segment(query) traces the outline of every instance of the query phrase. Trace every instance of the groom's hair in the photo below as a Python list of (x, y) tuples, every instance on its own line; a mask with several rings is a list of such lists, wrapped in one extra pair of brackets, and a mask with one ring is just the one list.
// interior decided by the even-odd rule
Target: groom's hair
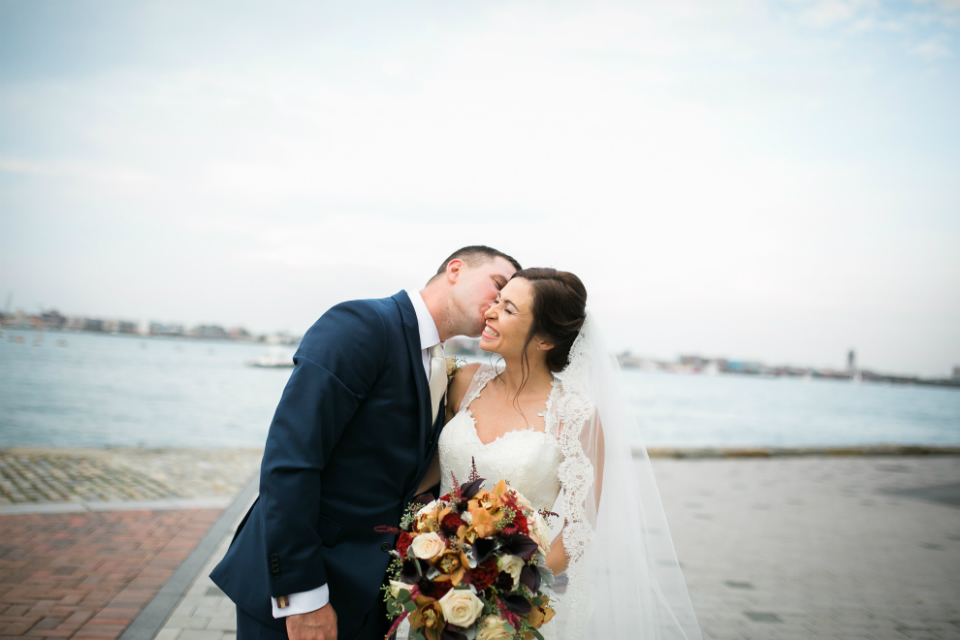
[(517, 271), (522, 269), (521, 265), (512, 257), (488, 246), (480, 245), (473, 245), (459, 249), (445, 259), (431, 280), (445, 273), (447, 266), (450, 261), (457, 259), (462, 261), (470, 267), (475, 267), (500, 257), (510, 262)]

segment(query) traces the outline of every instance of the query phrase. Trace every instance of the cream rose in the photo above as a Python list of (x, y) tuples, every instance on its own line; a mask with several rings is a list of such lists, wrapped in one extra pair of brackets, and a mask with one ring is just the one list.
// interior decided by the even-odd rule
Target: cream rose
[[(508, 624), (505, 628), (505, 621), (501, 618), (497, 616), (488, 616), (481, 623), (479, 632), (477, 636), (477, 640), (510, 640), (514, 637), (514, 633), (512, 629)], [(511, 629), (509, 632), (507, 628)]]
[(409, 592), (413, 590), (413, 585), (397, 581), (391, 580), (390, 583), (390, 590), (391, 596), (395, 599), (399, 597), (400, 591), (405, 590)]
[(457, 363), (457, 359), (453, 357), (445, 357), (446, 369), (446, 374), (448, 378), (454, 375), (458, 369)]
[(533, 516), (528, 518), (529, 530), (532, 538), (537, 541), (541, 551), (544, 555), (549, 554), (550, 546), (550, 535), (549, 528), (545, 519), (539, 512), (534, 512)]
[(525, 563), (521, 558), (511, 555), (503, 555), (500, 559), (499, 566), (500, 570), (509, 574), (513, 579), (513, 588), (517, 587), (519, 583), (519, 579), (521, 571)]
[(414, 538), (410, 546), (415, 556), (421, 559), (430, 560), (441, 554), (447, 548), (444, 541), (436, 532), (432, 532), (418, 535)]
[(427, 515), (431, 513), (443, 504), (440, 500), (433, 500), (433, 501), (424, 506), (418, 510), (417, 515), (418, 517)]
[(470, 627), (483, 610), (483, 603), (470, 589), (450, 589), (439, 601), (444, 618), (447, 622), (462, 628)]

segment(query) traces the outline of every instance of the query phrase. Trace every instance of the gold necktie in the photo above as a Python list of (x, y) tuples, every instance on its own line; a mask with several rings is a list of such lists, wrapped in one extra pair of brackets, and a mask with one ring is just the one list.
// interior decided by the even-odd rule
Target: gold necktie
[(440, 402), (446, 392), (447, 386), (446, 362), (442, 346), (438, 344), (429, 349), (430, 357), (430, 378), (429, 382), (432, 412), (432, 419), (431, 426), (436, 423)]

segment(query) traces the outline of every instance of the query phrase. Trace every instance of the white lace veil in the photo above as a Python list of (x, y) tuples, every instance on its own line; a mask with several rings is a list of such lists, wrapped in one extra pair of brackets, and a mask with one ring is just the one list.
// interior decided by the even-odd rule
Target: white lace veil
[(558, 503), (564, 521), (563, 540), (569, 559), (566, 590), (559, 596), (557, 632), (561, 640), (610, 639), (702, 639), (668, 528), (648, 455), (634, 432), (635, 420), (623, 391), (619, 364), (602, 342), (595, 316), (591, 311), (572, 348), (568, 365), (560, 375), (564, 389), (558, 401), (559, 440), (565, 456), (559, 472), (563, 491)]

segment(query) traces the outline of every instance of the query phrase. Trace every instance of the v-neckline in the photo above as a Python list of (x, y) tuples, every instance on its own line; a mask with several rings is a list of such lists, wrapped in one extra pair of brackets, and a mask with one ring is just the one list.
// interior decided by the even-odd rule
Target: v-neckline
[(469, 406), (480, 398), (482, 391), (495, 375), (495, 368), (491, 366), (490, 371), (493, 375), (485, 372), (486, 379), (481, 382), (466, 407), (462, 407), (460, 411), (470, 419), (472, 432), (477, 442), (484, 448), (488, 447), (499, 441), (509, 434), (528, 432), (537, 433), (548, 436), (549, 420), (554, 401), (554, 395), (559, 387), (558, 379), (554, 375), (551, 384), (551, 390), (545, 402), (543, 413), (536, 414), (544, 418), (544, 431), (533, 428), (513, 429), (501, 434), (488, 443), (483, 442), (478, 433), (478, 422)]

